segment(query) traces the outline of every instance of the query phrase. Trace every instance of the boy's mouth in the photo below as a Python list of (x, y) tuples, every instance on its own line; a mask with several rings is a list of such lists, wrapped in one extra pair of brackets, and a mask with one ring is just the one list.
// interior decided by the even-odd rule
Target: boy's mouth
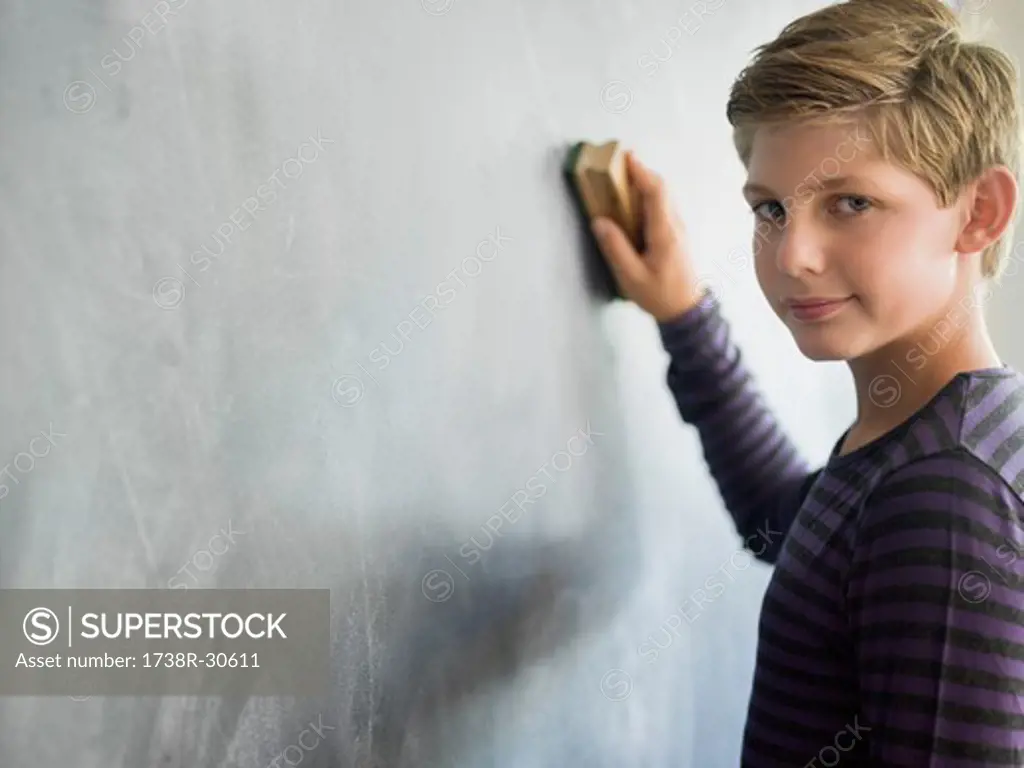
[(853, 297), (848, 295), (847, 297), (812, 297), (786, 300), (785, 304), (794, 319), (802, 321), (811, 321), (824, 319), (832, 316), (843, 308)]

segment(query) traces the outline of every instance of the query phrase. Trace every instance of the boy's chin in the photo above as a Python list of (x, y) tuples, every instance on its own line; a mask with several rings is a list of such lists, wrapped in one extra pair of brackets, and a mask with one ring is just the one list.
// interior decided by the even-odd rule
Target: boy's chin
[(800, 352), (807, 358), (815, 362), (836, 361), (844, 361), (852, 359), (858, 356), (858, 351), (846, 340), (837, 337), (829, 338), (830, 335), (794, 334), (794, 339)]
[(801, 352), (809, 359), (816, 362), (835, 361), (845, 361), (851, 357), (833, 350), (816, 348), (810, 349), (805, 349), (801, 347)]

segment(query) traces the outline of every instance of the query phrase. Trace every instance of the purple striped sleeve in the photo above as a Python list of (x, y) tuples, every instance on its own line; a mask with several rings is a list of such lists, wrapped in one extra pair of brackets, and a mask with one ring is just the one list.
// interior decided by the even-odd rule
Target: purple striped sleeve
[(870, 728), (872, 765), (939, 767), (1024, 765), (1024, 591), (1019, 560), (1024, 546), (1020, 525), (1024, 512), (1021, 500), (992, 469), (961, 449), (932, 455), (903, 466), (884, 479), (865, 504), (860, 517), (846, 592), (864, 717)]
[(666, 380), (684, 421), (698, 428), (705, 459), (725, 504), (747, 549), (764, 562), (774, 563), (804, 496), (818, 472), (812, 473), (765, 403), (730, 336), (730, 330), (712, 293), (708, 292), (700, 304), (675, 319), (658, 324), (662, 342), (671, 357)]

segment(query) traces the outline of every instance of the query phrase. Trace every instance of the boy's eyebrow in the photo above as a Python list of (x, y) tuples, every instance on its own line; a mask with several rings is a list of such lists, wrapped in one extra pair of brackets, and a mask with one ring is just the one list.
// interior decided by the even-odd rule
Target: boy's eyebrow
[[(841, 187), (854, 182), (867, 182), (862, 177), (854, 175), (840, 176), (820, 181), (815, 178), (816, 184), (810, 184), (807, 179), (800, 183), (806, 184), (808, 190), (814, 192)], [(778, 196), (769, 188), (756, 182), (747, 182), (742, 189), (742, 193), (746, 198), (754, 194), (762, 194), (773, 198)]]

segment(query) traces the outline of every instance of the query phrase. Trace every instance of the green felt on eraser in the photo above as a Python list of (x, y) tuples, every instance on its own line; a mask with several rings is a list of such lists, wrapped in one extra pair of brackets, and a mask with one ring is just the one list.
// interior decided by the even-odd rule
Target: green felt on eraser
[(572, 145), (570, 148), (563, 165), (563, 172), (570, 175), (574, 174), (576, 166), (578, 160), (584, 144), (585, 143), (581, 141)]

